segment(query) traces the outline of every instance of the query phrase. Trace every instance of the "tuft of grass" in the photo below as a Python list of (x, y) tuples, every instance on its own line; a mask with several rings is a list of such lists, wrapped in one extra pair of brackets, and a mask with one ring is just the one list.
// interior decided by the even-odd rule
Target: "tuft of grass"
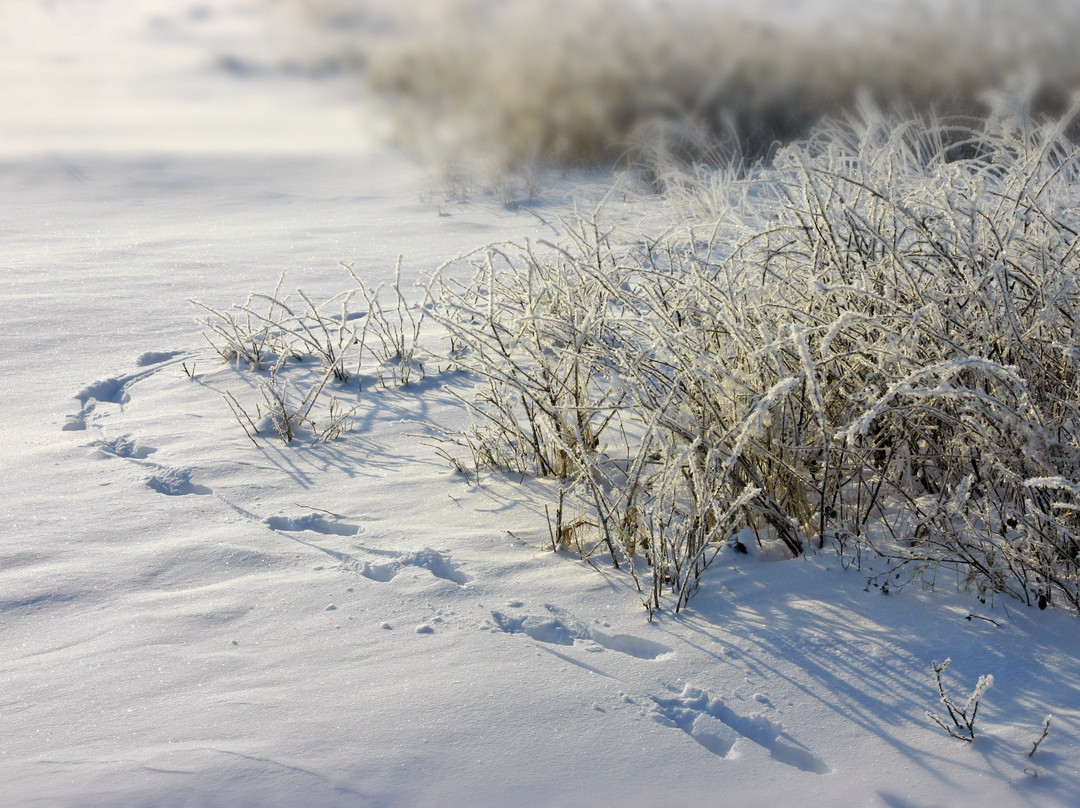
[[(365, 382), (361, 373), (366, 358), (375, 360), (374, 374), (382, 385), (405, 385), (424, 372), (420, 340), (425, 308), (408, 303), (400, 285), (400, 261), (393, 290), (393, 306), (385, 304), (382, 288), (372, 289), (365, 285), (354, 268), (346, 267), (356, 286), (318, 305), (301, 289), (295, 293), (302, 307), (283, 294), (284, 274), (271, 294), (252, 294), (244, 304), (225, 311), (192, 301), (209, 315), (197, 319), (213, 349), (225, 362), (262, 376), (257, 384), (262, 400), (254, 405), (254, 418), (232, 393), (226, 394), (226, 402), (249, 438), (256, 444), (262, 423), (288, 445), (305, 432), (323, 443), (342, 437), (349, 429), (357, 407), (345, 404), (343, 399), (347, 386), (354, 384), (359, 395)], [(354, 312), (350, 306), (359, 297), (367, 304), (367, 311)], [(318, 370), (312, 371), (311, 359), (318, 361)]]

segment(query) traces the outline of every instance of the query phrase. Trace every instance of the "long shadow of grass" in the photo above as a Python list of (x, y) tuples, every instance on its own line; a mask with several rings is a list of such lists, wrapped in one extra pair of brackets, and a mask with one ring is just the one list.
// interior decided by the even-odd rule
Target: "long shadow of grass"
[[(1056, 768), (1064, 762), (1056, 752), (1041, 749), (1033, 762), (1026, 759), (1030, 747), (1008, 741), (998, 721), (1029, 726), (1032, 742), (1047, 711), (1056, 714), (1058, 748), (1075, 746), (1075, 705), (1080, 704), (1080, 646), (1071, 615), (1033, 612), (1019, 604), (999, 604), (994, 608), (942, 594), (907, 591), (889, 596), (863, 588), (864, 577), (853, 571), (832, 570), (834, 587), (823, 594), (821, 565), (830, 565), (823, 559), (754, 565), (751, 569), (713, 570), (713, 582), (700, 593), (680, 623), (701, 637), (695, 648), (726, 665), (736, 664), (767, 680), (781, 682), (877, 736), (922, 769), (949, 785), (949, 770), (958, 767), (981, 770), (987, 765), (993, 771), (1019, 773), (1027, 766), (1041, 765)], [(980, 674), (992, 673), (996, 680), (979, 713), (979, 723), (991, 730), (968, 749), (958, 741), (952, 755), (936, 741), (945, 737), (924, 715), (940, 706), (930, 663), (948, 658), (955, 660), (949, 676), (956, 697), (964, 699)], [(1043, 797), (1052, 792), (1063, 805), (1080, 803), (1080, 783), (1063, 775), (1040, 783)], [(967, 618), (975, 607), (999, 623)], [(927, 743), (911, 741), (917, 728), (925, 730)], [(977, 751), (979, 758), (965, 763), (963, 752)], [(727, 654), (711, 650), (728, 645)]]

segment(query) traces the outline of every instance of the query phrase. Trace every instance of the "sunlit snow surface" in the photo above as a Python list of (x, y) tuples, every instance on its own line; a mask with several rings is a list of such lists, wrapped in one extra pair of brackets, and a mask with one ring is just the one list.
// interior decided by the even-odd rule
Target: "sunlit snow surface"
[[(685, 614), (662, 613), (650, 624), (627, 576), (549, 552), (541, 490), (514, 480), (469, 486), (417, 436), (463, 417), (438, 372), (403, 390), (366, 385), (352, 433), (333, 443), (284, 446), (269, 436), (254, 447), (221, 397), (242, 379), (206, 346), (190, 298), (223, 308), (284, 282), (321, 300), (343, 289), (347, 262), (373, 283), (392, 280), (398, 254), (406, 282), (473, 246), (511, 237), (553, 238), (574, 197), (596, 198), (609, 180), (564, 177), (529, 211), (480, 192), (464, 202), (447, 199), (434, 176), (378, 143), (349, 78), (282, 69), (274, 54), (304, 46), (301, 33), (259, 3), (137, 0), (6, 0), (0, 4), (0, 316), (6, 340), (0, 359), (4, 406), (0, 440), (0, 805), (231, 806), (1080, 805), (1080, 647), (1075, 616), (953, 594), (950, 585), (886, 596), (828, 555), (772, 564), (725, 555)], [(939, 709), (930, 664), (948, 657), (956, 694), (966, 694), (981, 674), (996, 676), (979, 715), (980, 737), (972, 747), (948, 738), (924, 716)], [(1033, 759), (1026, 755), (1050, 711), (1052, 731)]]

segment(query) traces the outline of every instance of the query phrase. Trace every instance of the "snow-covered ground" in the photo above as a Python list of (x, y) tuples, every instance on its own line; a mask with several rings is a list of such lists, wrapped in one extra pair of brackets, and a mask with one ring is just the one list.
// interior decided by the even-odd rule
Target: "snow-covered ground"
[[(417, 435), (461, 416), (439, 373), (404, 388), (364, 386), (353, 431), (334, 443), (249, 441), (221, 395), (248, 384), (207, 347), (190, 298), (224, 308), (284, 281), (320, 300), (345, 289), (344, 261), (371, 283), (391, 280), (398, 254), (409, 280), (467, 249), (507, 237), (550, 236), (576, 195), (597, 196), (603, 180), (566, 178), (531, 212), (479, 194), (465, 202), (447, 201), (425, 170), (378, 143), (349, 77), (284, 69), (266, 53), (304, 47), (301, 35), (254, 0), (3, 0), (0, 4), (0, 316), (7, 342), (0, 356), (0, 805), (205, 806), (1005, 805), (1080, 805), (1080, 643), (1075, 616), (952, 593), (950, 586), (885, 594), (828, 554), (778, 564), (724, 556), (684, 614), (659, 613), (651, 623), (625, 575), (550, 552), (541, 493), (494, 475), (470, 487)], [(953, 741), (926, 718), (941, 711), (930, 665), (948, 657), (947, 685), (962, 699), (984, 673), (996, 677), (979, 712), (975, 744)], [(1054, 716), (1049, 738), (1028, 758), (1046, 713)]]

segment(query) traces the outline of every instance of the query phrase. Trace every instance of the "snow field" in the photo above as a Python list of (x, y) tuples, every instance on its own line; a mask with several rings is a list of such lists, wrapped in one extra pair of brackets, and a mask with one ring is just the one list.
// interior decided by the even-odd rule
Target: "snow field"
[[(4, 70), (21, 61), (28, 82), (0, 82), (6, 109), (0, 177), (0, 315), (7, 339), (0, 359), (5, 401), (0, 437), (0, 802), (17, 806), (503, 806), (708, 804), (905, 805), (1077, 805), (1080, 669), (1074, 616), (913, 585), (887, 596), (828, 553), (769, 565), (725, 550), (686, 612), (661, 611), (649, 623), (629, 577), (550, 550), (544, 507), (553, 492), (546, 482), (486, 472), (471, 486), (416, 435), (467, 422), (460, 403), (442, 388), (457, 381), (444, 368), (407, 387), (381, 386), (368, 365), (353, 428), (341, 441), (283, 444), (270, 433), (251, 443), (221, 396), (257, 401), (252, 378), (224, 364), (203, 339), (192, 297), (223, 309), (272, 288), (279, 274), (320, 302), (340, 292), (348, 262), (372, 285), (392, 281), (399, 254), (406, 282), (483, 243), (560, 238), (550, 227), (580, 199), (602, 196), (609, 180), (570, 174), (529, 210), (478, 194), (465, 203), (438, 195), (426, 172), (341, 123), (349, 92), (321, 79), (310, 96), (296, 76), (225, 69), (218, 55), (250, 54), (265, 30), (259, 4), (59, 1), (18, 7), (32, 21), (32, 46), (5, 49)], [(962, 700), (982, 674), (994, 674), (971, 746), (949, 738), (924, 715), (940, 709), (930, 665), (948, 657), (947, 687)], [(1055, 715), (1050, 735), (1033, 758), (1026, 757), (1047, 711)], [(130, 98), (153, 100), (154, 112), (131, 127)], [(37, 113), (27, 97), (56, 100)], [(303, 114), (278, 118), (294, 101)]]

